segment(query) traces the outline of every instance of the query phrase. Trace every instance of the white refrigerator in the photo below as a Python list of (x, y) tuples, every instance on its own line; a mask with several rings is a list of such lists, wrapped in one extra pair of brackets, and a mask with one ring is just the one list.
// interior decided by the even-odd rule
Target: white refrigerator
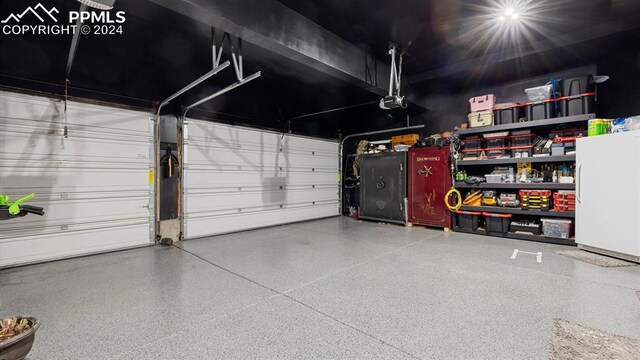
[(576, 187), (576, 223), (575, 227), (576, 241), (580, 248), (640, 263), (640, 131), (628, 132), (581, 138), (577, 140), (576, 157), (577, 172)]

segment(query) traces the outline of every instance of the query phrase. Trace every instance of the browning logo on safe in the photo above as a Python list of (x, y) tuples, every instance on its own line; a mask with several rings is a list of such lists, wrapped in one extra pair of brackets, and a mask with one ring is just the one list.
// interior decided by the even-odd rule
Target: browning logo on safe
[(416, 158), (416, 162), (433, 161), (439, 162), (441, 160), (440, 156), (435, 156), (437, 157), (418, 157)]

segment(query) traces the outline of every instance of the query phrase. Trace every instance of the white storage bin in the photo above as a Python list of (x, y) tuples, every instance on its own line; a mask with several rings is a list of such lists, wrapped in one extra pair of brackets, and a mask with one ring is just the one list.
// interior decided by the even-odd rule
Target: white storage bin
[(543, 235), (547, 237), (563, 238), (566, 239), (570, 238), (572, 234), (572, 221), (565, 219), (556, 219), (542, 218), (541, 220), (543, 224)]
[(504, 175), (502, 174), (487, 174), (485, 175), (486, 183), (502, 183), (504, 178)]

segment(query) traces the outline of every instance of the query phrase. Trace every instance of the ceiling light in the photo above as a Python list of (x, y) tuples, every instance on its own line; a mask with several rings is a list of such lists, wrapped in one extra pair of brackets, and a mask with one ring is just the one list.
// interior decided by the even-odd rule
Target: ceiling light
[(497, 19), (497, 20), (502, 21), (506, 20), (506, 17), (504, 16), (499, 16)]
[(515, 12), (510, 15), (510, 19), (514, 20), (518, 18), (519, 16), (519, 14)]
[(508, 16), (512, 16), (510, 15), (514, 14), (514, 9), (512, 8), (507, 8), (505, 11), (505, 15)]
[(90, 7), (101, 10), (111, 10), (116, 0), (77, 0), (81, 3)]

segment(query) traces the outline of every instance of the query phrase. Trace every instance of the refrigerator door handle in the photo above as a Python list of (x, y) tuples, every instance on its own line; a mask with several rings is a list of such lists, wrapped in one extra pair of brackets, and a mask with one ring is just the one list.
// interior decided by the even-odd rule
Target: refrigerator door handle
[(581, 185), (582, 177), (581, 172), (582, 168), (582, 164), (581, 163), (578, 167), (577, 189), (577, 199), (579, 203), (582, 203), (581, 198)]

